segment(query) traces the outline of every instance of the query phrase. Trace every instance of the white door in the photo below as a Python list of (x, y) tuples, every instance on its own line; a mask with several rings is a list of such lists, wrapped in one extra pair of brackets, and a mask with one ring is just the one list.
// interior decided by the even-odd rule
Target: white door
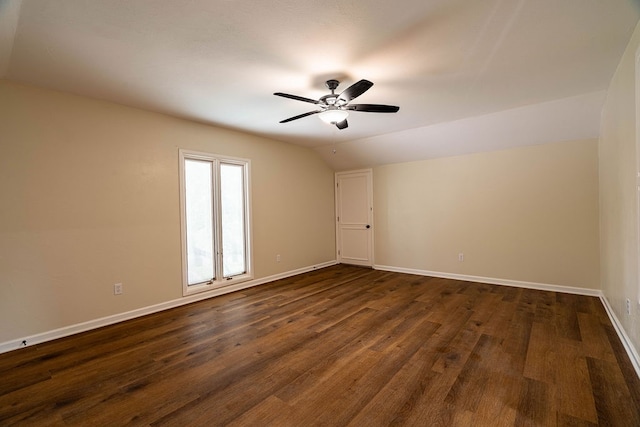
[(373, 218), (372, 169), (336, 173), (336, 224), (337, 256), (338, 262), (367, 266), (373, 266)]

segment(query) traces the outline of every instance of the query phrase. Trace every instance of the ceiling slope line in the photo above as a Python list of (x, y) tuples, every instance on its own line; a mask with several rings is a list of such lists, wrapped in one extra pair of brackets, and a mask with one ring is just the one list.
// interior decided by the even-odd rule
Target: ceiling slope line
[(0, 0), (0, 79), (5, 78), (8, 72), (11, 56), (13, 51), (13, 47), (19, 19), (22, 0)]

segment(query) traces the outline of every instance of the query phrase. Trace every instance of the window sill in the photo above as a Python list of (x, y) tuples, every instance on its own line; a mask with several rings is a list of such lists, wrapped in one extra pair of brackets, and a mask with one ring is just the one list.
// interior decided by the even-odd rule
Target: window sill
[(249, 274), (242, 274), (244, 275), (233, 276), (232, 278), (214, 282), (210, 284), (206, 283), (202, 284), (188, 286), (184, 288), (183, 296), (188, 296), (205, 292), (210, 291), (222, 289), (228, 287), (242, 283), (253, 279), (253, 275)]

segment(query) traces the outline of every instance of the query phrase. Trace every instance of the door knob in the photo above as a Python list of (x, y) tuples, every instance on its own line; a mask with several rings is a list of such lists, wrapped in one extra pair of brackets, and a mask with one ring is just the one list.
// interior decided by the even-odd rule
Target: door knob
[(368, 229), (371, 227), (368, 223), (366, 226), (367, 230)]

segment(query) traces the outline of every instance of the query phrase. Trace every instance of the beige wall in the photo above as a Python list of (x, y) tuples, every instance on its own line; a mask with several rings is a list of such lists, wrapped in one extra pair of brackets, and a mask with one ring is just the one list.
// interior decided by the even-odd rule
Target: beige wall
[[(596, 289), (599, 285), (597, 159), (597, 140), (588, 140), (541, 145), (494, 152), (382, 166), (374, 168), (375, 264), (438, 272)], [(459, 252), (464, 252), (464, 262), (457, 261)]]
[[(637, 221), (638, 213), (636, 195), (636, 123), (639, 119), (636, 109), (635, 56), (640, 46), (640, 23), (636, 29), (611, 82), (603, 111), (599, 147), (601, 234), (602, 289), (634, 345), (636, 349), (640, 349), (640, 313), (638, 307), (639, 292), (637, 234)], [(626, 297), (632, 300), (632, 315), (626, 315), (625, 304)]]
[[(184, 148), (252, 159), (254, 271), (256, 279), (329, 261), (335, 260), (333, 173), (314, 152), (305, 148), (112, 104), (0, 81), (0, 343), (73, 324), (177, 299), (182, 296), (178, 168), (178, 148)], [(124, 296), (113, 296), (113, 283), (124, 283)], [(276, 263), (276, 254), (281, 254), (282, 262)]]

